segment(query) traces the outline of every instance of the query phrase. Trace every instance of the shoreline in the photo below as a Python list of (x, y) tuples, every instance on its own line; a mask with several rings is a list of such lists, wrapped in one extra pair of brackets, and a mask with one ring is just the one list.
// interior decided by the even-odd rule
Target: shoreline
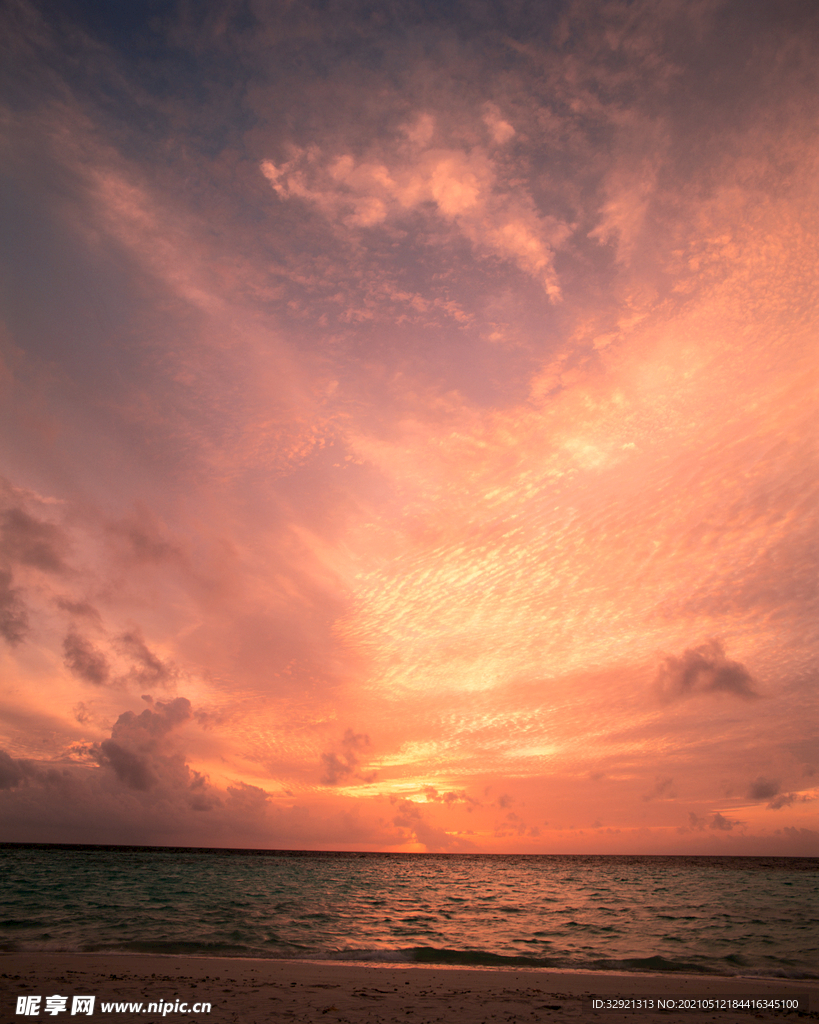
[(295, 964), (307, 967), (314, 965), (343, 968), (406, 970), (411, 969), (449, 971), (546, 974), (572, 976), (618, 978), (647, 978), (670, 979), (680, 978), (733, 981), (737, 980), (767, 983), (802, 984), (819, 988), (819, 977), (792, 977), (738, 973), (726, 974), (680, 970), (667, 971), (651, 970), (600, 969), (576, 967), (535, 966), (531, 964), (513, 964), (451, 963), (430, 961), (362, 959), (346, 958), (255, 956), (187, 952), (116, 950), (30, 950), (24, 951), (0, 950), (0, 965), (8, 958), (34, 959), (50, 957), (105, 958), (178, 960), (196, 962), (213, 961), (221, 963), (264, 964)]
[[(659, 1011), (672, 1024), (690, 1021), (780, 1020), (799, 1011), (801, 1019), (819, 1019), (819, 981), (735, 976), (565, 970), (550, 968), (475, 966), (348, 961), (294, 960), (144, 953), (27, 953), (0, 953), (0, 1005), (8, 1019), (14, 1018), (18, 996), (95, 995), (98, 1016), (124, 1020), (191, 1022), (217, 1024), (260, 1024), (267, 1020), (384, 1024), (409, 1021), (413, 1024), (514, 1024), (534, 1021), (643, 1019)], [(590, 999), (615, 1000), (683, 999), (710, 1003), (706, 1007), (614, 1010), (593, 1007)], [(798, 1011), (756, 1006), (747, 1008), (713, 1005), (737, 999), (771, 1000), (799, 998)], [(165, 1012), (101, 1012), (103, 1001), (159, 1005)], [(210, 1002), (210, 1012), (183, 1012), (173, 1007)]]

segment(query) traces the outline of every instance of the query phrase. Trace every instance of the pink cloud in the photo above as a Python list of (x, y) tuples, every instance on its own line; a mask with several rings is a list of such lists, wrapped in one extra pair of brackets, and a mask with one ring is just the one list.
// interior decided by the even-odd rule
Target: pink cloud
[(310, 845), (419, 849), (803, 852), (815, 848), (816, 810), (804, 774), (815, 770), (816, 472), (815, 427), (815, 38), (803, 14), (747, 20), (723, 7), (573, 3), (552, 20), (525, 11), (504, 27), (422, 20), (408, 35), (341, 21), (331, 33), (298, 8), (262, 13), (253, 34), (163, 22), (183, 63), (150, 51), (138, 64), (83, 22), (71, 36), (21, 0), (22, 21), (5, 24), (21, 97), (2, 106), (13, 227), (1, 252), (9, 288), (1, 333), (0, 655), (5, 826), (10, 838)]

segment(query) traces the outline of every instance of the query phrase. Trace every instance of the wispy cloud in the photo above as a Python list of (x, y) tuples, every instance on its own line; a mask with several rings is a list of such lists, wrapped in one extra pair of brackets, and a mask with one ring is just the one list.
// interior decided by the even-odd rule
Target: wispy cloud
[(1, 126), (10, 228), (0, 247), (5, 286), (0, 341), (0, 671), (7, 685), (0, 735), (9, 836), (170, 837), (159, 807), (175, 808), (174, 841), (287, 843), (417, 849), (808, 850), (817, 806), (801, 786), (815, 759), (816, 483), (815, 379), (816, 21), (803, 5), (786, 3), (748, 18), (739, 5), (591, 2), (430, 11), (400, 3), (319, 14), (312, 3), (186, 13), (175, 5), (129, 20), (15, 0), (0, 15), (6, 50)]

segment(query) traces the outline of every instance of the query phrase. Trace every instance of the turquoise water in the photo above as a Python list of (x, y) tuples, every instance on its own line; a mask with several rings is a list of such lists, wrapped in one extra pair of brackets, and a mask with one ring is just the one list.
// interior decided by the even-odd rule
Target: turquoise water
[(796, 858), (720, 858), (350, 854), (136, 848), (0, 845), (0, 951), (69, 950), (513, 966), (520, 965), (589, 970), (668, 971), (804, 978), (819, 978), (819, 860)]

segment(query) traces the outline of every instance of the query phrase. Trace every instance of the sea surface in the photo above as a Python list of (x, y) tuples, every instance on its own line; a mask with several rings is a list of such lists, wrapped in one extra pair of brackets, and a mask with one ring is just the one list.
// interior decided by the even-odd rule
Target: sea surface
[(129, 847), (84, 847), (4, 844), (0, 846), (0, 951), (97, 951), (431, 964), (819, 978), (819, 859), (787, 858), (442, 855), (242, 851)]

